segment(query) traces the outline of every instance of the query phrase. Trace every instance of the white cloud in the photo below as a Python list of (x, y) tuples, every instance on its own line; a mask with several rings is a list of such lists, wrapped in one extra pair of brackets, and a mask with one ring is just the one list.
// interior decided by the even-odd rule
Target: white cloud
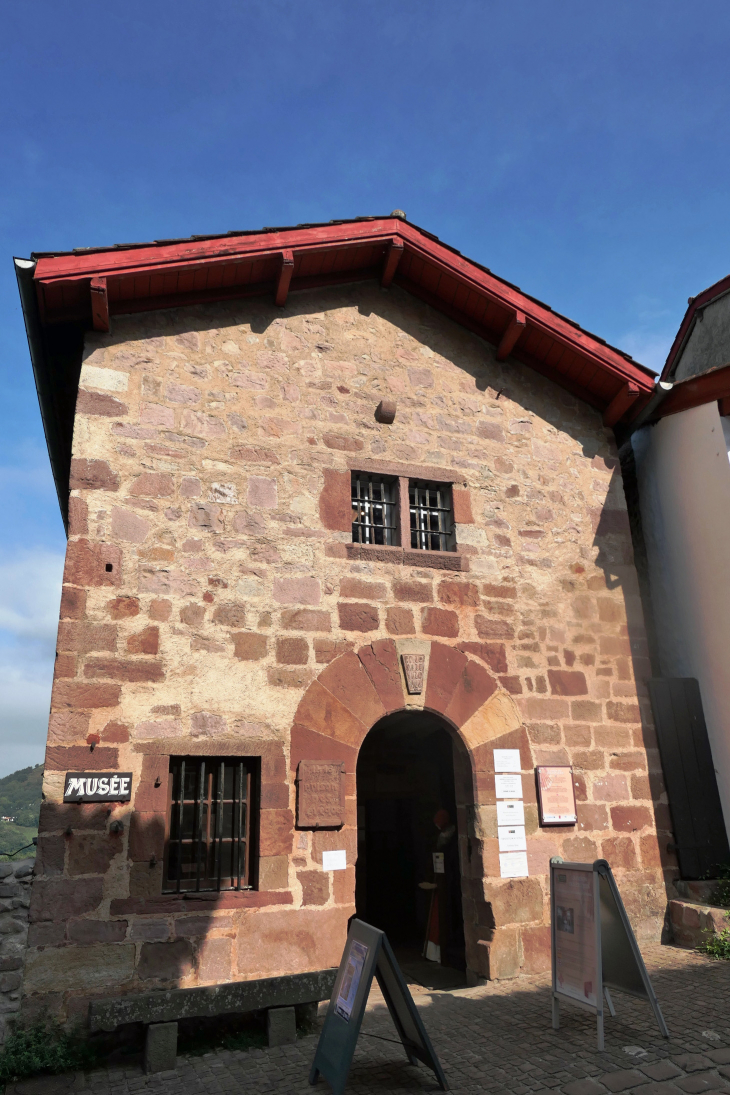
[(0, 560), (0, 776), (43, 760), (47, 727), (63, 566), (63, 554), (41, 549), (31, 549)]
[(17, 638), (54, 640), (57, 627), (64, 559), (62, 555), (46, 550), (35, 550), (16, 555), (13, 559), (0, 560), (0, 632), (4, 631)]

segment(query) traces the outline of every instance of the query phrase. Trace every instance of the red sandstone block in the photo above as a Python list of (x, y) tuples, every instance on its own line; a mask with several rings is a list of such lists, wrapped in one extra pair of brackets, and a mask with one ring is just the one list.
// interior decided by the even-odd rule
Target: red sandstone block
[(85, 590), (69, 586), (64, 586), (62, 590), (60, 613), (61, 620), (67, 619), (72, 620), (81, 620), (85, 614), (87, 594)]
[(433, 600), (433, 589), (430, 582), (426, 582), (395, 580), (392, 582), (393, 588), (393, 595), (396, 600), (400, 601), (420, 603), (431, 603)]
[(33, 884), (31, 896), (30, 921), (35, 923), (41, 921), (50, 921), (62, 923), (73, 917), (81, 916), (96, 909), (101, 901), (103, 890), (103, 879), (99, 877), (81, 879), (53, 879), (45, 881), (39, 880)]
[(281, 666), (267, 668), (267, 678), (270, 684), (276, 687), (287, 687), (301, 689), (306, 688), (309, 683), (314, 679), (314, 671), (305, 667), (293, 668), (288, 668)]
[(327, 468), (323, 470), (324, 486), (319, 498), (319, 506), (320, 518), (325, 529), (350, 532), (352, 523), (351, 492), (351, 475), (350, 471), (342, 472)]
[(88, 509), (86, 501), (78, 496), (73, 496), (69, 498), (69, 536), (84, 536), (88, 534)]
[(108, 817), (106, 806), (95, 804), (63, 804), (41, 803), (39, 829), (43, 833), (54, 832), (64, 830), (70, 826), (75, 830), (96, 831), (102, 831), (106, 829)]
[(592, 738), (590, 725), (585, 725), (579, 724), (575, 725), (565, 724), (563, 731), (565, 744), (569, 747), (590, 747)]
[(297, 871), (297, 879), (302, 887), (302, 905), (325, 905), (329, 899), (330, 893), (330, 875), (320, 870)]
[(439, 582), (438, 591), (438, 598), (441, 603), (454, 606), (467, 607), (480, 607), (481, 603), (478, 587), (473, 583), (447, 580)]
[(568, 705), (565, 700), (532, 696), (523, 698), (516, 701), (521, 711), (529, 721), (561, 720), (568, 717)]
[(596, 842), (586, 837), (581, 837), (575, 836), (564, 841), (563, 848), (563, 857), (569, 861), (584, 862), (590, 862), (598, 858), (598, 851)]
[(626, 771), (646, 770), (646, 757), (645, 753), (635, 752), (615, 755), (611, 756), (609, 768)]
[(384, 715), (385, 709), (372, 681), (359, 658), (353, 653), (346, 653), (321, 672), (318, 678), (319, 683), (341, 702), (367, 729)]
[(245, 627), (246, 621), (246, 610), (245, 605), (238, 603), (228, 603), (217, 606), (213, 613), (213, 622), (227, 627), (236, 629)]
[(606, 830), (608, 827), (608, 812), (606, 806), (597, 804), (591, 804), (584, 802), (577, 803), (578, 831), (591, 831)]
[(447, 710), (468, 661), (465, 655), (455, 648), (441, 643), (432, 643), (425, 697), (426, 706), (442, 713)]
[(470, 659), (464, 667), (455, 687), (451, 700), (446, 710), (446, 715), (456, 726), (463, 726), (475, 712), (497, 690), (497, 682), (486, 670), (482, 664)]
[(387, 713), (401, 707), (404, 703), (402, 682), (396, 646), (392, 639), (380, 639), (360, 648), (358, 652), (358, 656), (373, 684)]
[(127, 639), (127, 649), (130, 654), (138, 654), (157, 655), (159, 648), (159, 628), (155, 626), (148, 626), (140, 632), (132, 635)]
[(140, 979), (177, 982), (190, 973), (193, 967), (193, 954), (191, 941), (179, 938), (173, 942), (161, 943), (146, 942), (142, 944), (137, 973)]
[(496, 673), (506, 673), (508, 668), (504, 643), (461, 642), (457, 648), (464, 653), (474, 655), (484, 661)]
[(319, 580), (314, 578), (274, 578), (273, 595), (275, 601), (284, 604), (292, 604), (315, 605), (319, 604), (321, 600), (321, 589)]
[(509, 585), (501, 585), (486, 583), (482, 584), (482, 592), (486, 598), (497, 598), (514, 600), (517, 596), (517, 591), (515, 586)]
[(121, 596), (107, 602), (107, 610), (112, 618), (116, 620), (134, 617), (139, 613), (140, 608), (139, 599), (135, 597)]
[(72, 458), (71, 463), (69, 490), (96, 490), (115, 491), (119, 490), (120, 480), (119, 475), (111, 469), (110, 465), (106, 461)]
[(474, 520), (472, 512), (470, 490), (452, 487), (452, 496), (453, 518), (455, 523), (460, 524), (473, 524)]
[(114, 748), (95, 747), (93, 751), (87, 746), (73, 746), (67, 747), (55, 745), (48, 745), (46, 751), (45, 766), (47, 770), (68, 771), (78, 770), (101, 771), (118, 769), (118, 750)]
[(54, 668), (54, 679), (68, 679), (76, 676), (76, 656), (72, 654), (65, 654), (57, 653)]
[(328, 433), (330, 434), (324, 434), (322, 439), (325, 445), (329, 448), (337, 451), (352, 452), (358, 452), (364, 450), (364, 444), (361, 440), (344, 436)]
[[(505, 442), (505, 436), (503, 428), (497, 423), (486, 420), (487, 421), (480, 421), (476, 429), (476, 433), (479, 437), (497, 442)], [(501, 461), (502, 464), (509, 464), (510, 470), (513, 470), (513, 466), (507, 461)]]
[[(657, 838), (654, 834), (645, 834), (640, 837), (640, 853), (642, 866), (648, 869), (658, 868), (662, 866), (662, 852), (660, 844)], [(674, 861), (674, 857), (668, 855), (666, 859)]]
[(106, 658), (88, 658), (84, 666), (84, 676), (88, 678), (95, 678), (100, 677), (115, 680), (134, 682), (148, 681), (157, 682), (164, 680), (165, 675), (161, 662), (154, 662)]
[(105, 832), (100, 834), (94, 833), (86, 833), (72, 834), (69, 839), (67, 872), (71, 877), (94, 874), (101, 875), (106, 874), (112, 860), (122, 847), (121, 836)]
[(378, 630), (379, 626), (379, 615), (377, 607), (372, 605), (356, 603), (337, 603), (340, 626), (343, 630), (365, 632)]
[(421, 622), (421, 627), (424, 634), (449, 638), (457, 638), (459, 633), (459, 619), (457, 613), (451, 610), (429, 607), (422, 609)]
[(573, 760), (576, 765), (584, 770), (591, 771), (598, 771), (603, 770), (605, 766), (604, 755), (602, 751), (598, 750), (576, 752), (573, 755)]
[(492, 619), (480, 614), (476, 614), (474, 618), (474, 623), (479, 637), (483, 639), (489, 639), (514, 640), (514, 628), (509, 622), (503, 619)]
[(129, 729), (125, 724), (114, 721), (109, 721), (104, 727), (101, 734), (101, 741), (107, 743), (125, 743), (130, 740)]
[(369, 598), (375, 600), (385, 600), (387, 596), (387, 585), (383, 582), (370, 582), (354, 577), (343, 577), (340, 582), (340, 596), (349, 599), (360, 599)]
[(169, 621), (172, 607), (171, 602), (163, 599), (157, 599), (150, 602), (149, 613), (150, 618), (163, 622)]
[(633, 805), (618, 805), (611, 808), (612, 827), (617, 831), (633, 832), (646, 827), (651, 827), (653, 823), (652, 811), (648, 807)]
[(125, 938), (128, 924), (127, 920), (95, 920), (86, 918), (68, 921), (67, 930), (67, 935), (69, 942), (82, 945), (87, 944), (120, 942)]
[(331, 622), (329, 612), (323, 610), (307, 609), (288, 609), (281, 612), (281, 627), (285, 630), (295, 630), (319, 632), (331, 632)]
[[(164, 853), (165, 829), (164, 813), (146, 812), (140, 812), (140, 805), (146, 806), (150, 803), (140, 801), (153, 796), (147, 795), (140, 796), (139, 788), (135, 798), (135, 811), (131, 814), (129, 838), (128, 856), (134, 862), (149, 862), (153, 857), (160, 861)], [(156, 806), (164, 811), (166, 794), (157, 797)], [(152, 791), (156, 790), (153, 784), (148, 784)]]
[(390, 635), (411, 635), (415, 634), (415, 625), (413, 616), (413, 612), (409, 609), (398, 607), (393, 608), (389, 608), (386, 613), (386, 629)]
[(56, 836), (41, 834), (38, 839), (37, 853), (35, 871), (35, 876), (56, 876), (62, 874), (64, 869), (65, 851), (67, 842), (65, 836)]
[(315, 654), (315, 659), (318, 664), (328, 664), (342, 654), (354, 648), (354, 643), (346, 640), (336, 640), (325, 638), (315, 638), (313, 642)]
[(294, 822), (293, 816), (290, 810), (271, 810), (265, 809), (260, 812), (260, 828), (259, 845), (260, 855), (265, 856), (287, 855), (291, 854)]
[(633, 840), (629, 837), (606, 838), (601, 844), (601, 856), (608, 861), (612, 868), (634, 869), (637, 865), (636, 849)]
[(232, 635), (233, 643), (233, 655), (241, 661), (256, 661), (266, 657), (266, 635), (258, 635), (254, 632), (248, 631), (242, 631)]
[(128, 405), (110, 395), (86, 391), (85, 389), (79, 389), (76, 406), (76, 413), (81, 414), (111, 417), (125, 417), (128, 413)]
[(609, 720), (627, 723), (641, 723), (641, 712), (638, 704), (625, 704), (609, 700), (606, 704), (606, 715)]
[(499, 677), (499, 681), (502, 687), (509, 693), (515, 695), (522, 694), (523, 691), (521, 679), (517, 676), (509, 676), (505, 675)]
[(603, 635), (599, 637), (599, 653), (605, 656), (616, 657), (622, 655), (631, 656), (631, 647), (628, 638), (617, 636), (611, 636)]
[(602, 705), (596, 702), (585, 700), (573, 700), (570, 706), (571, 718), (575, 721), (579, 722), (598, 723), (602, 721)]
[(63, 582), (72, 585), (88, 587), (101, 586), (118, 586), (121, 581), (121, 550), (117, 544), (97, 543), (84, 539), (69, 541), (67, 548)]
[(549, 925), (538, 925), (529, 927), (522, 927), (520, 934), (522, 943), (523, 957), (522, 972), (528, 974), (546, 973), (551, 967), (551, 934)]
[(344, 704), (316, 679), (308, 688), (300, 702), (295, 715), (295, 722), (312, 730), (350, 746), (359, 747), (367, 729)]
[(578, 671), (548, 669), (548, 677), (552, 694), (563, 696), (587, 695), (588, 690), (584, 673)]
[(276, 659), (278, 664), (285, 665), (306, 665), (309, 657), (309, 646), (306, 639), (295, 637), (279, 637), (276, 641)]
[(594, 800), (608, 803), (625, 800), (628, 796), (628, 787), (626, 775), (616, 773), (598, 778), (594, 778), (592, 786)]
[(112, 707), (118, 706), (120, 699), (120, 685), (110, 683), (92, 684), (81, 681), (58, 682), (54, 687), (52, 694), (52, 709), (67, 707), (85, 709)]
[(86, 622), (61, 621), (59, 625), (57, 647), (59, 651), (71, 651), (75, 653), (85, 654), (95, 651), (115, 651), (117, 643), (117, 626), (113, 624), (93, 624)]

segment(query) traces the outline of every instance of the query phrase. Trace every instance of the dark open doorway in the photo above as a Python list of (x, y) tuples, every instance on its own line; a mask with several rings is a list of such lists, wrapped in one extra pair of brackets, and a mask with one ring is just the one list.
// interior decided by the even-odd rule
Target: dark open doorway
[[(357, 774), (358, 850), (356, 877), (356, 905), (358, 917), (384, 930), (398, 951), (402, 963), (435, 974), (437, 966), (463, 971), (466, 967), (459, 859), (452, 734), (438, 717), (428, 712), (402, 711), (382, 719), (368, 734), (358, 755)], [(437, 957), (438, 963), (423, 961), (427, 932), (437, 922), (438, 949), (429, 948), (430, 958)], [(442, 855), (443, 873), (434, 871), (434, 851)]]

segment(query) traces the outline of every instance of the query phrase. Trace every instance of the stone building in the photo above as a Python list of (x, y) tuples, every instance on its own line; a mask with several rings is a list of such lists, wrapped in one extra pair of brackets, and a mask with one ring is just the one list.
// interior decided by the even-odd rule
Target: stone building
[[(55, 254), (16, 263), (48, 445), (69, 535), (23, 996), (71, 1020), (85, 1015), (91, 999), (321, 970), (337, 964), (352, 912), (387, 925), (404, 946), (422, 941), (437, 843), (455, 825), (449, 896), (441, 924), (442, 959), (463, 968), (468, 979), (510, 977), (549, 966), (548, 863), (551, 856), (611, 862), (639, 938), (659, 939), (675, 863), (666, 850), (672, 838), (645, 679), (651, 673), (613, 426), (652, 396), (653, 373), (396, 214), (386, 217)], [(527, 855), (499, 832), (494, 750), (518, 753)], [(542, 765), (571, 766), (578, 810), (576, 824), (540, 825), (534, 769)]]

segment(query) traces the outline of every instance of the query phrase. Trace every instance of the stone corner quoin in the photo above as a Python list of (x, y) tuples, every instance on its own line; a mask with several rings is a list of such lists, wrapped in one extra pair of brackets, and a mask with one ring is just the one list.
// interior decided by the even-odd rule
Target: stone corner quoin
[[(549, 968), (548, 862), (555, 854), (571, 860), (609, 859), (639, 938), (659, 939), (666, 903), (665, 880), (677, 874), (664, 849), (672, 837), (645, 681), (649, 668), (623, 488), (612, 436), (597, 411), (516, 361), (497, 362), (494, 349), (402, 291), (360, 285), (291, 295), (285, 310), (257, 300), (115, 317), (110, 333), (87, 333), (74, 428), (68, 544), (23, 992), (29, 1004), (45, 1001), (65, 1022), (84, 1015), (94, 997), (221, 983), (336, 966), (354, 903), (357, 848), (356, 767), (359, 747), (377, 720), (408, 705), (440, 714), (453, 732), (467, 966), (479, 977), (505, 977)], [(170, 757), (259, 757), (256, 889), (197, 901), (163, 893)], [(407, 544), (369, 551), (351, 543), (350, 476), (388, 464), (415, 478), (450, 470), (456, 519), (457, 552), (420, 554)], [(500, 878), (493, 748), (521, 750), (529, 878)], [(343, 762), (345, 826), (335, 831), (297, 829), (296, 766), (301, 759)], [(536, 764), (574, 765), (579, 823), (559, 829), (539, 827), (533, 770)], [(133, 772), (133, 798), (127, 804), (62, 804), (66, 771)], [(427, 655), (422, 695), (407, 693), (400, 655), (411, 650)], [(346, 870), (323, 871), (323, 851), (346, 849)], [(379, 421), (375, 411), (383, 399), (397, 402), (393, 422)]]

